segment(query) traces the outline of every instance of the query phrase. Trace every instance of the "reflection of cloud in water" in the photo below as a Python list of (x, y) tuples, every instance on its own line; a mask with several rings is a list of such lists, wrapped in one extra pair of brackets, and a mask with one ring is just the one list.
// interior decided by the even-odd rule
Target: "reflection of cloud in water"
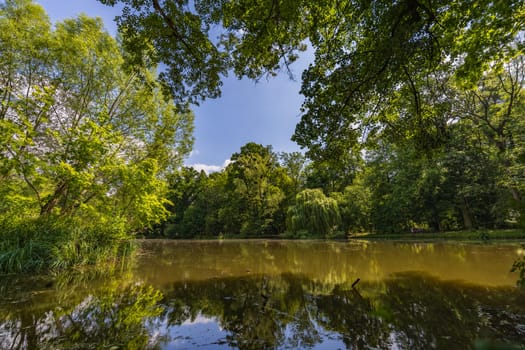
[(217, 320), (214, 318), (209, 318), (205, 316), (199, 314), (196, 318), (192, 320), (190, 319), (187, 320), (182, 323), (181, 326), (195, 325), (198, 324), (217, 323)]
[(342, 339), (342, 337), (339, 333), (326, 330), (313, 320), (310, 320), (315, 329), (318, 331), (318, 337), (317, 341), (315, 345), (302, 343), (303, 342), (298, 341), (296, 334), (297, 332), (296, 325), (292, 324), (287, 325), (284, 333), (286, 341), (284, 342), (283, 346), (279, 346), (278, 349), (299, 349), (306, 348), (320, 350), (325, 350), (344, 349), (348, 347), (345, 344)]
[(392, 331), (389, 336), (389, 340), (391, 345), (390, 349), (393, 350), (399, 350), (402, 348), (399, 346), (399, 342), (401, 341), (398, 340), (399, 336), (398, 332)]
[[(163, 322), (161, 333), (168, 334), (168, 341), (162, 343), (162, 350), (187, 349), (192, 349), (197, 347), (200, 349), (226, 349), (237, 348), (235, 341), (231, 341), (236, 336), (222, 328), (219, 321), (214, 317), (209, 317), (199, 314), (193, 319), (188, 319), (184, 321), (179, 325), (173, 326), (169, 326), (167, 321)], [(315, 327), (319, 332), (319, 338), (317, 343), (312, 347), (318, 350), (323, 350), (344, 349), (346, 346), (338, 333), (326, 330), (315, 322)], [(306, 347), (310, 348), (313, 346), (306, 346), (306, 344), (296, 343), (290, 340), (295, 338), (296, 329), (294, 329), (294, 325), (288, 325), (285, 330), (285, 337), (286, 341), (280, 346), (276, 345), (276, 349), (289, 349)]]
[(196, 347), (200, 349), (229, 349), (230, 347), (226, 338), (232, 334), (223, 330), (216, 318), (210, 318), (199, 314), (193, 319), (187, 319), (179, 325), (173, 326), (169, 326), (167, 321), (163, 323), (162, 327), (165, 330), (160, 333), (168, 333), (168, 339), (166, 343), (162, 344), (162, 349), (190, 349)]

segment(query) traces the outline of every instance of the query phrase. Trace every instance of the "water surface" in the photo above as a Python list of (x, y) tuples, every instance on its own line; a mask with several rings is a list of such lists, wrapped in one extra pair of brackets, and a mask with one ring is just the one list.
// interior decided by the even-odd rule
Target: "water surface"
[(132, 266), (121, 271), (86, 272), (60, 276), (54, 281), (44, 278), (12, 278), (3, 280), (0, 301), (0, 349), (230, 349), (294, 349), (298, 348), (329, 349), (467, 349), (494, 343), (511, 343), (519, 347), (525, 344), (525, 292), (515, 287), (517, 275), (509, 272), (512, 262), (524, 252), (515, 244), (408, 243), (394, 242), (247, 241), (144, 241), (141, 253)]

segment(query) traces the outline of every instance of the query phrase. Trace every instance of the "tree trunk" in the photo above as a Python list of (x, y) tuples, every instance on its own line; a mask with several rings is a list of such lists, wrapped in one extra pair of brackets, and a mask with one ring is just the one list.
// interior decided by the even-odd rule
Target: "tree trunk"
[(464, 227), (464, 228), (468, 230), (472, 230), (473, 226), (473, 221), (469, 208), (468, 204), (465, 198), (464, 199), (463, 197), (461, 205), (460, 203), (460, 209), (463, 217)]
[(521, 195), (518, 190), (518, 189), (514, 187), (510, 187), (510, 189), (513, 199), (520, 203), (521, 200)]
[(58, 185), (57, 186), (52, 196), (50, 196), (46, 203), (41, 207), (40, 216), (43, 216), (51, 213), (52, 211), (57, 205), (61, 196), (63, 195), (67, 188), (67, 183), (63, 183)]

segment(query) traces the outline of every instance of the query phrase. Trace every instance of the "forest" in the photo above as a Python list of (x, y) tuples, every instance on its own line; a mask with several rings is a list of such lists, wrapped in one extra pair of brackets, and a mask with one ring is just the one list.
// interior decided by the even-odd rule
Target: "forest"
[[(519, 227), (521, 207), (519, 186), (523, 186), (518, 174), (523, 174), (519, 159), (524, 157), (523, 148), (503, 151), (490, 138), (492, 121), (474, 121), (471, 117), (456, 120), (447, 127), (444, 144), (430, 151), (423, 151), (415, 141), (405, 142), (402, 146), (383, 141), (361, 151), (360, 156), (348, 157), (344, 162), (314, 161), (299, 153), (275, 153), (271, 147), (252, 143), (245, 144), (239, 152), (232, 155), (230, 164), (220, 172), (208, 174), (184, 166), (168, 178), (170, 217), (146, 235), (171, 238), (216, 237), (248, 237), (343, 238), (350, 234), (366, 232), (390, 233), (498, 229)], [(516, 133), (512, 138), (524, 140), (519, 130), (524, 130), (522, 118), (509, 116), (505, 124), (509, 127), (516, 125)], [(506, 100), (501, 94), (489, 98)], [(515, 151), (514, 158), (506, 158)], [(514, 178), (516, 188), (511, 185)]]
[[(130, 253), (136, 236), (179, 238), (210, 237), (262, 237), (333, 238), (361, 232), (397, 233), (401, 232), (517, 228), (525, 224), (525, 70), (524, 45), (525, 5), (519, 0), (497, 1), (340, 1), (280, 0), (246, 1), (98, 0), (108, 6), (121, 6), (123, 14), (116, 19), (119, 31), (116, 39), (106, 32), (101, 19), (82, 15), (53, 24), (41, 6), (29, 0), (5, 0), (0, 6), (0, 271), (37, 271), (114, 261)], [(221, 79), (229, 73), (255, 80), (289, 72), (291, 64), (308, 48), (314, 51), (315, 60), (302, 74), (302, 115), (292, 138), (305, 152), (284, 153), (265, 145), (249, 142), (231, 156), (228, 167), (211, 175), (182, 166), (193, 145), (193, 106), (207, 99), (220, 97)], [(221, 31), (217, 41), (210, 36), (212, 29)]]

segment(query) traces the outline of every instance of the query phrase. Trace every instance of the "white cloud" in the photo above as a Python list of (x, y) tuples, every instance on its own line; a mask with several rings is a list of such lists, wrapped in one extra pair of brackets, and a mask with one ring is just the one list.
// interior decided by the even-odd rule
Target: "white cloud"
[(222, 165), (217, 165), (199, 164), (201, 163), (189, 165), (189, 167), (191, 167), (198, 171), (203, 171), (207, 174), (208, 174), (221, 171), (232, 162), (230, 159), (228, 159), (224, 161)]
[(221, 167), (216, 165), (198, 164), (193, 164), (188, 166), (191, 167), (200, 172), (201, 171), (203, 171), (208, 174), (213, 172), (217, 172), (223, 169)]

